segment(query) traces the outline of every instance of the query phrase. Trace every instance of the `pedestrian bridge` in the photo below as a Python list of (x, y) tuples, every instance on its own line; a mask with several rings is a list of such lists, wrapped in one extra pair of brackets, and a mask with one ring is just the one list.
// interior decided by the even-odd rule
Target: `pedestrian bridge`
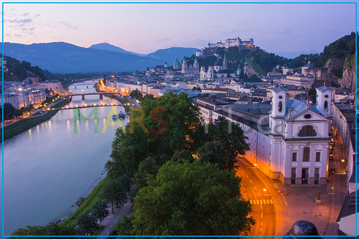
[(71, 92), (67, 95), (71, 100), (73, 96), (82, 96), (82, 100), (85, 100), (85, 96), (90, 95), (99, 95), (101, 100), (102, 98), (103, 100), (103, 95), (109, 94), (114, 95), (118, 95), (118, 93), (114, 92), (108, 92), (102, 91), (104, 92), (100, 92), (86, 93), (71, 93)]
[(43, 111), (47, 111), (62, 110), (66, 110), (77, 109), (84, 108), (101, 107), (106, 107), (119, 106), (123, 106), (123, 104), (115, 103), (100, 103), (98, 104), (88, 104), (78, 105), (68, 106), (52, 108), (47, 108), (43, 109)]

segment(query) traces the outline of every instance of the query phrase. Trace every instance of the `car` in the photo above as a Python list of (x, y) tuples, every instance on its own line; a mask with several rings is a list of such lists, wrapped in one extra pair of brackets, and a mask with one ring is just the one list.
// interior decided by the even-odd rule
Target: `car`
[(333, 154), (330, 154), (329, 156), (329, 160), (334, 160), (334, 158)]

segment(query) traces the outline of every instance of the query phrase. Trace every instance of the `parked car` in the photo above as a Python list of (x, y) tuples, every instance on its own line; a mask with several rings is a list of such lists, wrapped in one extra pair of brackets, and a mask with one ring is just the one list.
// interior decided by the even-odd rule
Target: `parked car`
[(333, 154), (330, 154), (329, 156), (329, 160), (334, 160), (334, 158)]

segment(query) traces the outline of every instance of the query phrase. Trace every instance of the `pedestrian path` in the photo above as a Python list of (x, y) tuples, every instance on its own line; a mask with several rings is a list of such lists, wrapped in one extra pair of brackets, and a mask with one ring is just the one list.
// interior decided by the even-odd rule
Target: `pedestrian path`
[(267, 205), (265, 204), (269, 205), (273, 204), (273, 203), (272, 199), (264, 199), (254, 200), (250, 199), (250, 203), (253, 205), (258, 204), (260, 204)]

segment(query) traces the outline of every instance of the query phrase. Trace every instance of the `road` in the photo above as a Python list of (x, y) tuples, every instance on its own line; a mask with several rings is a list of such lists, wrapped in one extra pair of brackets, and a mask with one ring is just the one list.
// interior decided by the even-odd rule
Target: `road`
[(343, 203), (348, 192), (347, 185), (347, 174), (346, 169), (348, 163), (340, 161), (345, 158), (344, 157), (339, 140), (334, 138), (335, 143), (333, 153), (334, 160), (329, 161), (329, 172), (332, 166), (335, 168), (336, 173), (329, 175), (328, 192), (333, 195), (332, 197), (332, 201), (330, 215), (330, 219), (327, 232), (327, 235), (337, 235), (339, 226), (336, 221), (340, 211)]
[(108, 237), (101, 237), (101, 235), (107, 235), (112, 232), (116, 225), (119, 221), (124, 215), (128, 216), (130, 215), (130, 211), (132, 204), (129, 200), (125, 205), (120, 208), (115, 208), (114, 210), (114, 214), (109, 213), (111, 214), (106, 218), (105, 218), (102, 224), (105, 225), (106, 225), (104, 229), (99, 235), (98, 239), (104, 239)]
[(241, 185), (241, 191), (242, 195), (245, 199), (250, 200), (252, 207), (252, 211), (250, 215), (255, 219), (256, 223), (252, 229), (249, 235), (255, 235), (259, 236), (268, 235), (276, 235), (276, 213), (272, 196), (269, 189), (263, 181), (259, 175), (256, 168), (247, 161), (241, 158), (240, 157), (238, 165), (241, 166), (236, 171), (236, 175), (242, 178)]

